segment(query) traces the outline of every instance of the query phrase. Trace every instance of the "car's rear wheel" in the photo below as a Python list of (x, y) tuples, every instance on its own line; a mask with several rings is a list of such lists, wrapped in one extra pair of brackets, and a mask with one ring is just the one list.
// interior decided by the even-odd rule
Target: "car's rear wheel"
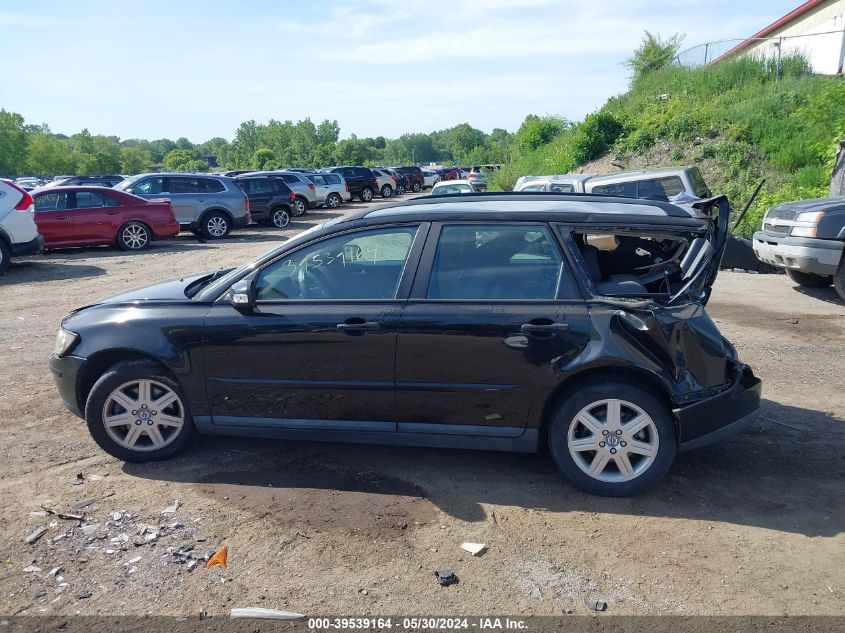
[(333, 209), (338, 207), (342, 204), (342, 200), (339, 194), (335, 193), (330, 193), (326, 200), (326, 206)]
[(152, 239), (152, 235), (149, 227), (142, 223), (137, 221), (132, 221), (125, 224), (119, 229), (116, 242), (118, 247), (122, 250), (131, 251), (139, 251), (148, 248)]
[(404, 185), (398, 184), (397, 183), (396, 194), (397, 195), (404, 195), (405, 193), (405, 189)]
[(0, 274), (7, 272), (11, 264), (11, 250), (10, 248), (3, 239), (0, 239)]
[(381, 188), (380, 193), (381, 197), (386, 198), (391, 197), (393, 194), (393, 188), (389, 185), (385, 185)]
[(372, 188), (366, 187), (362, 189), (360, 196), (361, 201), (368, 202), (372, 201), (374, 194)]
[(219, 212), (213, 212), (204, 216), (200, 230), (204, 237), (208, 239), (220, 239), (226, 237), (229, 233), (231, 229), (231, 222), (226, 214)]
[(652, 486), (665, 475), (674, 461), (677, 451), (677, 435), (669, 407), (662, 401), (635, 383), (619, 379), (580, 384), (577, 390), (570, 391), (558, 406), (549, 425), (548, 442), (553, 459), (565, 476), (577, 486), (591, 493), (608, 496), (626, 496), (639, 493)]
[(418, 181), (415, 181), (413, 184), (413, 191), (416, 193), (420, 192), (422, 187)]
[(829, 275), (820, 275), (811, 273), (807, 273), (791, 269), (787, 269), (787, 273), (791, 280), (801, 286), (815, 288), (823, 288), (829, 286), (833, 283), (833, 277)]
[(85, 416), (91, 436), (104, 451), (121, 460), (132, 462), (155, 461), (171, 457), (185, 449), (195, 432), (185, 396), (179, 384), (158, 364), (146, 359), (120, 362), (108, 369), (95, 384), (88, 397), (85, 408)]
[(295, 197), (293, 204), (293, 213), (295, 217), (299, 217), (303, 215), (307, 212), (308, 205), (306, 201), (299, 197)]
[(290, 214), (288, 210), (282, 207), (279, 207), (272, 210), (271, 215), (271, 223), (277, 228), (284, 229), (290, 224)]

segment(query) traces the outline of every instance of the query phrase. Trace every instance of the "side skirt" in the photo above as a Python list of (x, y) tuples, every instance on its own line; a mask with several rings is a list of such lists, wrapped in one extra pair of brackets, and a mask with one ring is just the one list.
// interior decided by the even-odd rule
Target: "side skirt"
[[(539, 434), (538, 429), (520, 429), (521, 435), (508, 437), (490, 434), (490, 427), (461, 426), (466, 434), (434, 432), (414, 432), (391, 430), (373, 430), (373, 423), (364, 422), (360, 423), (363, 428), (347, 429), (330, 428), (314, 429), (298, 420), (278, 420), (242, 418), (228, 418), (212, 420), (211, 416), (198, 416), (193, 419), (197, 429), (202, 434), (308, 441), (448, 448), (531, 453), (538, 452)], [(322, 421), (313, 420), (314, 425)]]

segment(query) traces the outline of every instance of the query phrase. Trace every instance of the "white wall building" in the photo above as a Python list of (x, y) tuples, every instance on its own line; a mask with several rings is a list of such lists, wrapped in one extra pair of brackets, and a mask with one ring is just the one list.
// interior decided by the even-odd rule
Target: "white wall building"
[(831, 75), (842, 74), (845, 66), (845, 0), (809, 0), (772, 24), (763, 29), (724, 54), (720, 58), (739, 54), (776, 59), (779, 45), (783, 56), (801, 54), (808, 60), (814, 73)]

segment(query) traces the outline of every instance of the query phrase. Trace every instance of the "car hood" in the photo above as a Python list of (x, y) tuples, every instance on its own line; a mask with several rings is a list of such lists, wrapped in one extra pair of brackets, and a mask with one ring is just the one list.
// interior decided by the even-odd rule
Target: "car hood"
[(845, 207), (845, 197), (830, 197), (826, 198), (808, 199), (788, 202), (774, 205), (767, 210), (766, 215), (766, 219), (777, 219), (794, 220), (800, 213), (818, 211), (826, 211), (835, 208), (840, 208)]

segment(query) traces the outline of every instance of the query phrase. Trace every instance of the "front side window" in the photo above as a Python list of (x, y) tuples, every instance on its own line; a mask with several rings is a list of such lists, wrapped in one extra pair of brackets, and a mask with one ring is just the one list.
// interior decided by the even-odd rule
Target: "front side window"
[(308, 300), (391, 299), (395, 297), (399, 283), (417, 228), (413, 227), (395, 227), (349, 233), (320, 241), (272, 263), (261, 271), (256, 282), (256, 300), (261, 301)]
[(696, 196), (703, 198), (708, 198), (712, 195), (698, 167), (692, 167), (687, 171), (693, 186)]
[(94, 192), (80, 191), (75, 194), (76, 201), (75, 204), (75, 208), (79, 209), (94, 208), (99, 208), (104, 206), (104, 200), (102, 194)]
[(503, 225), (475, 226), (454, 225), (442, 227), (427, 292), (428, 299), (457, 299), (478, 300), (521, 299), (550, 300), (556, 298), (562, 266), (562, 259), (547, 227), (539, 225)]
[(43, 212), (50, 211), (63, 210), (67, 209), (67, 193), (54, 193), (52, 194), (46, 194), (35, 197), (35, 208), (36, 212), (43, 211)]
[(532, 192), (536, 192), (545, 191), (545, 185), (540, 184), (536, 184), (534, 185), (530, 185), (523, 188), (522, 191)]
[(336, 174), (328, 174), (325, 176), (329, 184), (336, 185), (340, 184), (341, 180), (340, 175)]
[(145, 195), (154, 194), (159, 194), (163, 192), (163, 185), (164, 179), (161, 177), (150, 177), (142, 180), (130, 186), (127, 190), (129, 193)]

